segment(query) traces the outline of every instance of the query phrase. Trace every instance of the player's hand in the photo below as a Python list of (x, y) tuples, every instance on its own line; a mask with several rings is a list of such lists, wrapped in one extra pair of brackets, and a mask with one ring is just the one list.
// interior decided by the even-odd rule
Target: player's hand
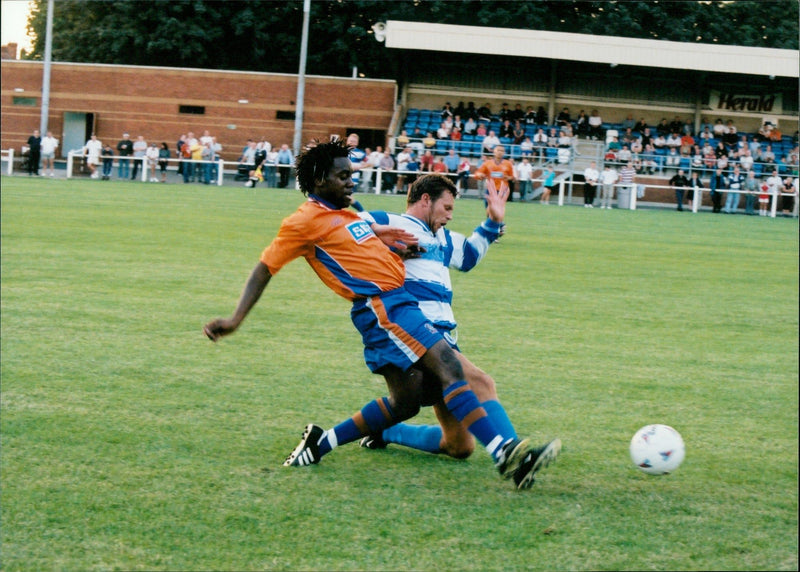
[(204, 326), (203, 331), (204, 333), (210, 340), (215, 342), (222, 337), (231, 334), (238, 329), (238, 324), (232, 319), (217, 319), (210, 322)]
[(486, 190), (485, 197), (487, 204), (487, 216), (494, 221), (500, 223), (504, 219), (506, 203), (510, 194), (508, 182), (503, 179), (498, 190), (494, 179), (489, 178), (486, 182)]
[(396, 249), (396, 253), (404, 260), (420, 258), (422, 253), (426, 252), (425, 248), (418, 245), (410, 245), (402, 249)]
[(414, 235), (400, 228), (394, 227), (388, 225), (372, 224), (371, 228), (378, 238), (388, 246), (399, 251), (407, 249), (413, 246), (418, 246), (418, 240)]

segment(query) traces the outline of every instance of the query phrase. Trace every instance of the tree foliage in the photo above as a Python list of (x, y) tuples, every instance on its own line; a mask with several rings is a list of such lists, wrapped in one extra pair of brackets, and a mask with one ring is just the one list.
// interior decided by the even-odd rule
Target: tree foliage
[[(550, 1), (424, 0), (312, 0), (311, 5), (307, 73), (320, 75), (349, 76), (353, 67), (370, 77), (396, 77), (401, 55), (374, 40), (371, 26), (378, 21), (401, 20), (492, 27), (530, 29), (703, 43), (798, 49), (798, 1), (790, 0), (715, 2), (709, 1), (588, 2), (568, 0)], [(272, 1), (254, 0), (213, 1), (209, 0), (134, 1), (120, 0), (60, 0), (54, 4), (53, 60), (62, 61), (295, 73), (298, 68), (303, 11), (303, 0)], [(43, 58), (46, 0), (35, 0), (28, 27), (35, 40), (29, 59)]]

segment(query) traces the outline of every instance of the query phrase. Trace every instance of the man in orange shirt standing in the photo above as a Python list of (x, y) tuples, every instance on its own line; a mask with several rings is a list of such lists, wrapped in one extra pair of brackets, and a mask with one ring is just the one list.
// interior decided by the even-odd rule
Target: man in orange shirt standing
[(499, 189), (502, 182), (507, 182), (509, 186), (509, 196), (508, 201), (511, 203), (516, 179), (514, 165), (510, 160), (504, 158), (505, 150), (502, 145), (496, 145), (493, 150), (493, 158), (487, 160), (479, 167), (475, 173), (476, 180), (484, 180), (488, 178), (492, 178)]

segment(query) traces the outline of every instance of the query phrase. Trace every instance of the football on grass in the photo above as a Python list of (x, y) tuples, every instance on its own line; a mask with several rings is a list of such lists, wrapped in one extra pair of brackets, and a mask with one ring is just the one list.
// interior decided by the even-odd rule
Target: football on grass
[(654, 424), (643, 427), (637, 431), (631, 440), (630, 447), (630, 453), (633, 463), (643, 472), (653, 475), (662, 475), (674, 472), (681, 464), (685, 455), (685, 447), (682, 437), (676, 430), (669, 426), (661, 424)]

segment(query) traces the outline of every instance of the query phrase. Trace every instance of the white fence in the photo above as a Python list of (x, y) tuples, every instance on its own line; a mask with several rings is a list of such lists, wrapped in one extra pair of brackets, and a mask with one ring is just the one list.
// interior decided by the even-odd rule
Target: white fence
[[(239, 163), (220, 160), (213, 162), (171, 158), (166, 160), (169, 165), (174, 165), (191, 163), (194, 168), (203, 167), (212, 163), (216, 165), (216, 176), (213, 183), (219, 186), (223, 185), (224, 174), (239, 174)], [(383, 194), (384, 174), (392, 174), (396, 176), (419, 176), (427, 173), (421, 171), (409, 172), (376, 168), (362, 170), (361, 175), (375, 181), (372, 190), (376, 194)], [(152, 161), (145, 157), (104, 156), (100, 158), (101, 163), (96, 167), (101, 170), (103, 159), (115, 161), (112, 168), (118, 168), (120, 159), (141, 162), (141, 181), (147, 182)], [(571, 196), (567, 196), (567, 184), (585, 184), (579, 181), (570, 181), (571, 173), (567, 171), (556, 177), (558, 207), (571, 203)], [(636, 210), (639, 199), (637, 189), (640, 185), (636, 183), (629, 185), (618, 183), (614, 185), (618, 203), (620, 189), (627, 190), (630, 194), (627, 209)], [(773, 218), (777, 216), (778, 204), (782, 196), (795, 196), (793, 216), (797, 216), (800, 203), (794, 193), (768, 193), (770, 197), (769, 215)], [(71, 179), (76, 173), (75, 164), (82, 166), (83, 154), (79, 151), (70, 151), (67, 158), (66, 177)], [(6, 174), (12, 175), (15, 157), (13, 149), (2, 150), (2, 161), (6, 162)], [(706, 188), (697, 190), (690, 204), (692, 213), (699, 212), (704, 192), (712, 192)], [(745, 190), (722, 189), (721, 193), (733, 193), (743, 195), (752, 194)], [(674, 190), (672, 186), (647, 184), (645, 188)], [(284, 165), (269, 165), (268, 169), (277, 174), (280, 169), (292, 168)], [(531, 179), (531, 184), (545, 182), (542, 178)], [(265, 178), (269, 175), (266, 169), (263, 174)], [(765, 193), (757, 190), (756, 195)], [(474, 179), (474, 175), (470, 175), (468, 179)], [(599, 193), (602, 185), (598, 185)], [(447, 174), (454, 177), (454, 173)], [(534, 192), (534, 199), (538, 193)]]

